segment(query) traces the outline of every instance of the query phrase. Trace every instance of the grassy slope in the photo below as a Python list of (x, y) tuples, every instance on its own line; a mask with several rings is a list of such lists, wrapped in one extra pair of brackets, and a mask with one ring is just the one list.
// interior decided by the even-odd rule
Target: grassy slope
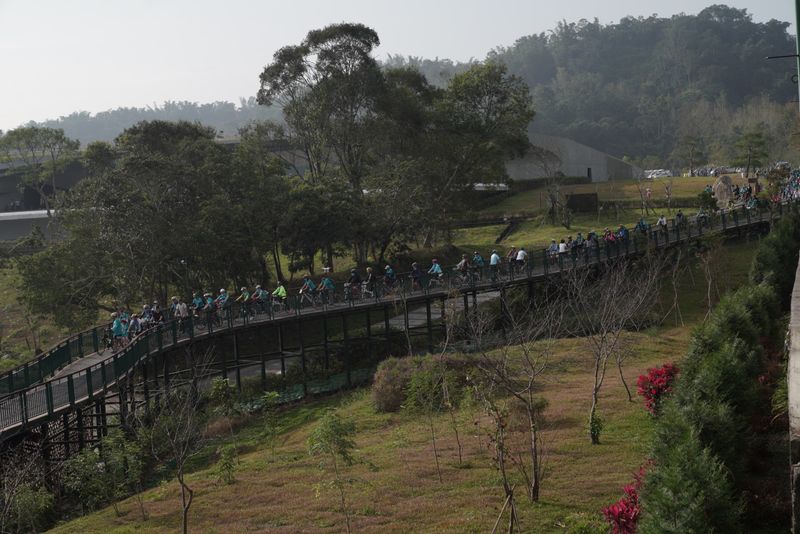
[[(422, 420), (403, 414), (374, 414), (368, 392), (363, 390), (318, 400), (289, 409), (283, 416), (286, 428), (274, 456), (258, 441), (258, 422), (247, 422), (237, 436), (244, 453), (235, 485), (218, 486), (208, 462), (221, 439), (205, 448), (190, 479), (198, 493), (190, 516), (194, 532), (342, 532), (343, 520), (338, 512), (336, 496), (327, 488), (317, 497), (314, 485), (324, 478), (305, 450), (305, 440), (317, 417), (330, 406), (357, 423), (359, 456), (365, 461), (349, 470), (357, 482), (348, 490), (356, 532), (488, 532), (500, 508), (502, 492), (487, 450), (485, 423), (478, 410), (466, 409), (460, 411), (466, 466), (458, 467), (455, 441), (445, 416), (436, 421), (445, 484), (437, 482), (426, 424)], [(531, 504), (520, 498), (520, 514), (525, 532), (562, 532), (565, 519), (576, 512), (597, 516), (601, 507), (617, 499), (647, 453), (652, 425), (639, 400), (629, 403), (616, 373), (609, 373), (600, 404), (605, 427), (601, 446), (590, 446), (584, 432), (591, 372), (581, 339), (562, 341), (542, 393), (548, 400), (547, 475), (539, 504)], [(631, 385), (646, 368), (668, 361), (678, 361), (686, 351), (691, 328), (705, 316), (703, 275), (694, 269), (695, 285), (687, 281), (679, 291), (685, 326), (677, 326), (673, 317), (668, 317), (663, 326), (635, 335), (636, 353), (627, 361), (626, 376)], [(173, 532), (180, 525), (178, 484), (171, 482), (143, 493), (151, 519), (141, 522), (133, 498), (122, 503), (123, 517), (117, 518), (111, 508), (61, 525), (55, 532), (66, 533), (101, 532)], [(745, 242), (724, 249), (720, 263), (727, 269), (718, 277), (721, 293), (744, 282), (754, 244)]]
[[(0, 268), (0, 372), (15, 366), (33, 357), (34, 353), (34, 345), (31, 331), (26, 320), (26, 312), (24, 306), (17, 301), (19, 282), (19, 276), (15, 267), (10, 265), (5, 268)], [(35, 329), (35, 334), (39, 341), (40, 346), (46, 349), (67, 335), (47, 321), (35, 317), (31, 319)], [(3, 354), (10, 357), (2, 358)]]
[[(640, 196), (635, 181), (611, 181), (587, 184), (567, 185), (560, 188), (561, 194), (586, 193), (593, 193), (597, 192), (601, 201), (622, 200), (639, 200)], [(545, 189), (539, 188), (533, 190), (522, 192), (484, 209), (482, 213), (491, 214), (512, 214), (537, 210), (546, 207)], [(672, 189), (673, 203), (677, 206), (681, 206), (680, 199), (696, 198), (697, 194), (707, 185), (714, 183), (715, 177), (697, 177), (689, 178), (675, 177), (673, 181)], [(666, 183), (663, 179), (645, 181), (643, 187), (651, 187), (653, 200), (664, 200), (664, 187)], [(740, 176), (731, 175), (733, 182), (739, 184), (745, 181)]]

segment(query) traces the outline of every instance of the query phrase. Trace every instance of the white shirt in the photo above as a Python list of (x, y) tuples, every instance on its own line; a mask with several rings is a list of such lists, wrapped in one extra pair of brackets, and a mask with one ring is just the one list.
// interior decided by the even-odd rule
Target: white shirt
[(527, 252), (523, 250), (519, 250), (517, 254), (516, 260), (519, 261), (525, 261), (525, 260), (527, 256)]
[(563, 253), (567, 252), (567, 248), (566, 243), (562, 242), (560, 243), (559, 244), (559, 253)]
[(501, 258), (500, 257), (497, 253), (493, 253), (490, 258), (490, 265), (497, 265), (501, 262)]

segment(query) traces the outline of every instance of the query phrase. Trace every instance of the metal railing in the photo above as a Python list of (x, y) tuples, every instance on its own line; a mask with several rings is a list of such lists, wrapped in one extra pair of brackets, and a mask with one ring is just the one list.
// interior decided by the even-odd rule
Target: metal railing
[[(173, 319), (149, 329), (132, 340), (128, 345), (99, 362), (61, 377), (15, 391), (0, 399), (0, 434), (52, 416), (103, 393), (150, 355), (175, 346), (184, 341), (254, 323), (264, 323), (285, 317), (322, 313), (335, 309), (366, 307), (391, 299), (396, 300), (422, 300), (426, 296), (436, 295), (444, 298), (452, 292), (492, 290), (502, 284), (525, 281), (583, 265), (589, 265), (668, 246), (714, 232), (758, 224), (782, 215), (786, 205), (798, 202), (793, 201), (750, 209), (725, 210), (706, 217), (689, 220), (684, 225), (671, 221), (669, 229), (651, 229), (644, 233), (631, 233), (627, 239), (610, 242), (600, 241), (553, 256), (546, 249), (530, 253), (525, 263), (512, 265), (504, 264), (495, 269), (490, 266), (472, 270), (466, 275), (449, 270), (434, 279), (426, 275), (415, 280), (409, 273), (399, 274), (393, 284), (377, 282), (371, 291), (347, 295), (340, 286), (323, 297), (310, 298), (295, 294), (282, 301), (240, 304), (234, 303), (214, 313), (183, 319)], [(97, 351), (100, 339), (97, 335), (108, 327), (95, 327), (69, 338), (35, 361), (10, 373), (10, 380), (41, 380), (86, 354), (87, 346)]]

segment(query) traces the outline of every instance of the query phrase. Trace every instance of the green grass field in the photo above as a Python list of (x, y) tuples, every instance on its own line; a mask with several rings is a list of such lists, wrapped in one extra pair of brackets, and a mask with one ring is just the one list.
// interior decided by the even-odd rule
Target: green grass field
[[(640, 194), (635, 181), (608, 181), (588, 184), (569, 185), (561, 186), (559, 191), (564, 195), (579, 193), (598, 193), (599, 201), (640, 201)], [(496, 204), (489, 206), (482, 210), (483, 214), (509, 215), (546, 209), (546, 192), (542, 187), (532, 190), (518, 193)], [(703, 189), (707, 185), (713, 185), (715, 178), (711, 177), (674, 177), (672, 181), (672, 191), (673, 205), (678, 206), (685, 205), (685, 199), (694, 199)], [(665, 200), (665, 186), (668, 182), (663, 179), (655, 179), (642, 182), (642, 188), (650, 187), (652, 191), (652, 200)], [(738, 176), (732, 175), (732, 181), (737, 184), (742, 184), (745, 180)]]
[[(238, 421), (237, 442), (243, 453), (234, 485), (218, 485), (212, 464), (217, 446), (230, 442), (226, 423), (213, 424), (208, 443), (196, 460), (189, 481), (196, 491), (196, 501), (190, 513), (190, 527), (193, 532), (341, 532), (345, 528), (335, 492), (320, 483), (326, 478), (306, 451), (306, 438), (323, 411), (332, 407), (357, 425), (357, 462), (346, 475), (353, 480), (347, 491), (355, 532), (490, 532), (504, 498), (488, 447), (488, 422), (478, 407), (464, 407), (457, 413), (464, 446), (464, 464), (458, 465), (456, 443), (447, 416), (438, 416), (435, 421), (444, 481), (437, 480), (427, 426), (423, 419), (406, 414), (378, 414), (373, 408), (369, 390), (359, 390), (290, 407), (281, 415), (283, 428), (274, 456), (259, 439), (258, 419)], [(545, 432), (546, 474), (539, 503), (530, 503), (521, 494), (518, 501), (521, 524), (524, 532), (572, 532), (577, 518), (601, 522), (600, 509), (619, 498), (624, 485), (647, 456), (653, 424), (639, 399), (629, 403), (617, 372), (609, 373), (599, 404), (605, 425), (600, 445), (590, 445), (585, 431), (592, 371), (584, 339), (561, 339), (540, 391), (549, 402)], [(677, 287), (683, 326), (675, 313), (667, 315), (662, 325), (631, 335), (634, 349), (624, 368), (629, 385), (648, 368), (666, 362), (679, 362), (687, 350), (691, 331), (705, 317), (705, 278), (696, 264)], [(55, 533), (111, 532), (173, 532), (181, 525), (178, 483), (168, 481), (143, 493), (149, 519), (142, 522), (134, 498), (122, 502), (120, 518), (109, 508), (57, 526)], [(717, 257), (716, 286), (720, 295), (745, 281), (755, 243), (743, 241), (721, 248)], [(672, 287), (665, 285), (661, 309), (671, 303)]]

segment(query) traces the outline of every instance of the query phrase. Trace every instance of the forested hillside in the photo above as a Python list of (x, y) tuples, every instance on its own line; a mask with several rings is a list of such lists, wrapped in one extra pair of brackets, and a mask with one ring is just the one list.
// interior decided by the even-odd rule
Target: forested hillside
[[(514, 45), (489, 52), (488, 58), (505, 62), (510, 72), (523, 78), (531, 87), (537, 115), (530, 128), (534, 131), (568, 137), (618, 156), (628, 155), (640, 160), (651, 155), (645, 165), (668, 164), (683, 166), (689, 140), (700, 145), (707, 158), (722, 163), (734, 158), (734, 145), (743, 133), (760, 128), (767, 135), (769, 156), (774, 160), (792, 157), (789, 141), (796, 113), (797, 86), (790, 81), (796, 64), (790, 59), (765, 60), (766, 56), (794, 53), (794, 38), (786, 32), (790, 23), (774, 20), (764, 23), (755, 23), (747, 11), (716, 4), (695, 15), (677, 15), (670, 17), (626, 18), (614, 24), (603, 25), (596, 21), (563, 22), (550, 32), (519, 38)], [(445, 60), (393, 57), (389, 59), (393, 65), (409, 64), (419, 67), (432, 83), (464, 67)]]
[(56, 120), (49, 120), (36, 124), (47, 127), (63, 129), (68, 137), (80, 140), (84, 146), (93, 141), (111, 141), (125, 129), (141, 121), (163, 120), (180, 121), (198, 121), (213, 128), (223, 137), (237, 136), (239, 128), (254, 120), (280, 119), (281, 113), (278, 108), (261, 106), (256, 103), (255, 96), (240, 99), (239, 105), (224, 101), (203, 104), (185, 101), (178, 102), (170, 101), (142, 108), (132, 107), (119, 108), (93, 114), (86, 112), (76, 112)]
[[(523, 78), (531, 87), (537, 115), (530, 128), (534, 131), (568, 137), (621, 157), (627, 155), (647, 167), (664, 165), (685, 166), (688, 152), (697, 160), (723, 164), (735, 159), (735, 144), (744, 134), (757, 130), (766, 134), (768, 160), (795, 159), (790, 139), (794, 128), (796, 87), (791, 80), (794, 64), (791, 59), (766, 60), (765, 56), (793, 53), (795, 39), (786, 31), (790, 23), (774, 20), (764, 23), (754, 22), (747, 11), (716, 4), (694, 15), (677, 15), (670, 17), (627, 18), (607, 26), (595, 21), (563, 22), (549, 32), (519, 38), (513, 46), (492, 50), (486, 58), (507, 63), (510, 72)], [(63, 128), (67, 135), (85, 142), (98, 139), (109, 140), (136, 121), (159, 119), (198, 120), (229, 136), (252, 119), (278, 118), (277, 108), (260, 108), (252, 97), (236, 105), (226, 102), (203, 104), (170, 102), (151, 108), (122, 108), (98, 114), (76, 113), (44, 125)], [(469, 66), (444, 59), (391, 56), (383, 63), (388, 66), (416, 66), (432, 84), (442, 86), (457, 72), (463, 72)]]

